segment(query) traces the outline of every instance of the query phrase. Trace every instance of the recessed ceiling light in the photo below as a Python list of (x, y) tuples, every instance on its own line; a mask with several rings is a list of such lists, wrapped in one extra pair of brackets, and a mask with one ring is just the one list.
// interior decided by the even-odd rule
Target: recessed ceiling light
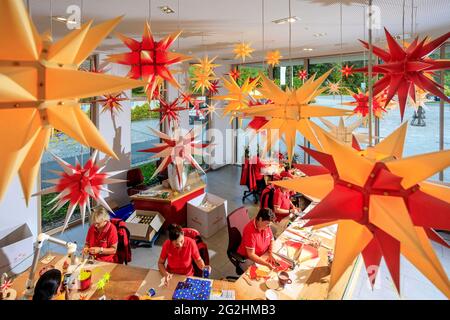
[(296, 16), (292, 16), (290, 17), (283, 18), (281, 19), (273, 20), (272, 22), (276, 24), (293, 23), (301, 19)]
[(321, 33), (316, 33), (315, 32), (314, 37), (323, 37), (327, 35), (327, 33), (323, 32)]
[(160, 6), (159, 9), (163, 12), (167, 14), (170, 14), (175, 12), (174, 10), (167, 6)]
[(313, 51), (313, 48), (305, 48), (302, 50), (307, 51)]

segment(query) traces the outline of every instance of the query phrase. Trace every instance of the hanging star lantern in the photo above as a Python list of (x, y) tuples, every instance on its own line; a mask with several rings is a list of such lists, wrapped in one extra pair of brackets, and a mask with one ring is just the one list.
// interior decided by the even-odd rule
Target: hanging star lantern
[(208, 115), (212, 115), (214, 114), (218, 115), (217, 110), (218, 110), (217, 106), (218, 102), (216, 102), (213, 104), (207, 105), (206, 108), (202, 109), (204, 110), (204, 116), (207, 117)]
[(0, 200), (4, 195), (13, 177), (18, 173), (26, 201), (30, 198), (40, 166), (42, 155), (48, 144), (52, 129), (56, 129), (66, 134), (83, 145), (97, 149), (111, 156), (117, 157), (102, 137), (95, 126), (81, 109), (77, 99), (99, 96), (141, 86), (143, 82), (110, 75), (89, 72), (78, 70), (80, 65), (119, 22), (121, 17), (103, 22), (95, 26), (90, 22), (71, 32), (57, 42), (53, 42), (48, 37), (42, 38), (38, 35), (22, 1), (6, 0), (0, 2), (0, 28), (2, 35), (0, 39), (0, 143), (2, 150), (0, 160)]
[(225, 116), (230, 114), (230, 124), (236, 116), (238, 111), (243, 109), (248, 108), (248, 104), (250, 99), (250, 94), (255, 90), (257, 83), (257, 79), (251, 82), (248, 77), (240, 87), (231, 75), (229, 79), (223, 78), (224, 87), (229, 91), (226, 95), (216, 96), (211, 99), (222, 100), (229, 102), (228, 103), (223, 110)]
[(190, 79), (195, 82), (194, 87), (194, 91), (201, 90), (202, 95), (204, 95), (205, 90), (210, 90), (212, 85), (212, 81), (219, 79), (215, 75), (214, 68), (221, 65), (217, 64), (213, 64), (214, 60), (218, 57), (214, 57), (213, 59), (209, 60), (207, 55), (203, 59), (199, 59), (199, 63), (193, 65), (193, 77)]
[(336, 82), (332, 82), (328, 81), (328, 93), (332, 94), (333, 96), (340, 95), (343, 88), (341, 86), (341, 81)]
[(410, 104), (416, 111), (421, 107), (425, 109), (427, 109), (429, 108), (425, 105), (428, 103), (433, 101), (427, 98), (428, 94), (426, 91), (420, 89), (420, 88), (416, 90), (415, 97), (415, 101), (411, 98), (409, 98), (409, 102)]
[[(389, 51), (388, 51), (373, 45), (374, 54), (383, 60), (383, 64), (373, 66), (373, 71), (374, 75), (383, 75), (384, 77), (377, 81), (374, 86), (374, 96), (388, 88), (388, 95), (386, 103), (389, 103), (396, 93), (397, 94), (400, 108), (401, 120), (403, 117), (408, 95), (414, 100), (415, 98), (415, 88), (418, 87), (450, 103), (450, 99), (444, 94), (442, 86), (429, 77), (432, 74), (437, 71), (450, 69), (450, 60), (434, 60), (428, 57), (432, 52), (438, 48), (450, 38), (450, 32), (432, 41), (426, 37), (421, 42), (418, 37), (408, 46), (404, 48), (399, 45), (386, 28), (385, 31)], [(353, 70), (356, 72), (368, 72), (368, 67)], [(367, 49), (369, 47), (368, 43), (360, 40)]]
[(199, 134), (198, 129), (191, 129), (187, 134), (183, 136), (180, 129), (175, 130), (172, 137), (154, 129), (150, 127), (150, 129), (154, 135), (162, 140), (162, 143), (157, 143), (151, 148), (143, 150), (139, 150), (138, 152), (154, 153), (151, 159), (163, 158), (161, 162), (151, 178), (152, 179), (160, 172), (167, 168), (169, 164), (173, 163), (176, 169), (176, 172), (179, 183), (181, 183), (184, 166), (186, 162), (190, 164), (195, 168), (203, 173), (204, 171), (194, 158), (194, 156), (203, 156), (203, 149), (211, 145), (210, 144), (197, 141)]
[(71, 217), (77, 206), (79, 206), (83, 224), (84, 224), (86, 209), (90, 212), (90, 199), (98, 202), (108, 210), (113, 212), (108, 205), (102, 196), (100, 191), (112, 192), (104, 186), (108, 184), (121, 183), (127, 182), (124, 180), (110, 178), (125, 171), (106, 172), (102, 172), (104, 169), (109, 158), (107, 157), (103, 160), (97, 161), (98, 150), (95, 150), (90, 159), (82, 167), (78, 162), (75, 166), (68, 163), (55, 155), (52, 156), (58, 164), (62, 167), (63, 172), (55, 172), (60, 178), (48, 180), (44, 181), (55, 185), (45, 189), (33, 195), (34, 196), (55, 193), (59, 193), (49, 204), (56, 202), (55, 206), (50, 210), (55, 212), (61, 209), (67, 202), (69, 205), (63, 228), (65, 230)]
[(104, 95), (101, 99), (97, 99), (90, 102), (97, 103), (103, 104), (102, 105), (102, 113), (110, 110), (111, 116), (119, 112), (123, 111), (122, 106), (120, 102), (128, 100), (128, 99), (124, 94), (123, 92), (119, 93), (111, 94)]
[(303, 81), (304, 82), (308, 77), (308, 72), (305, 70), (299, 70), (297, 75), (299, 79)]
[(280, 51), (278, 50), (273, 50), (275, 51), (271, 51), (267, 52), (266, 56), (266, 60), (267, 64), (273, 67), (279, 64), (282, 57)]
[(171, 52), (170, 47), (180, 35), (181, 31), (172, 33), (159, 41), (155, 41), (148, 22), (145, 22), (144, 33), (142, 37), (142, 41), (138, 41), (119, 33), (117, 35), (120, 40), (127, 46), (130, 52), (108, 55), (108, 61), (120, 64), (131, 66), (128, 76), (133, 79), (143, 79), (146, 83), (146, 91), (150, 100), (158, 84), (157, 80), (165, 80), (175, 87), (180, 89), (180, 86), (169, 69), (169, 67), (191, 59), (191, 57), (179, 53)]
[(185, 93), (181, 93), (180, 99), (180, 103), (188, 108), (193, 99), (194, 99), (191, 93), (187, 92), (183, 92)]
[(352, 66), (345, 65), (345, 67), (344, 65), (340, 71), (344, 77), (348, 78), (354, 71)]
[(242, 43), (237, 44), (234, 49), (233, 51), (235, 54), (235, 59), (242, 59), (243, 62), (245, 62), (245, 58), (247, 57), (252, 58), (251, 53), (255, 50), (251, 47), (250, 43), (240, 42)]
[(180, 107), (179, 104), (179, 100), (178, 98), (173, 101), (169, 103), (161, 99), (159, 100), (160, 106), (156, 109), (152, 109), (152, 112), (153, 111), (161, 113), (161, 118), (160, 123), (163, 123), (166, 118), (167, 120), (170, 128), (172, 121), (177, 124), (179, 120), (179, 116), (178, 112), (180, 111), (187, 110), (189, 109), (186, 107)]
[(231, 70), (229, 74), (231, 78), (232, 77), (236, 82), (239, 79), (240, 75), (240, 71), (236, 68), (232, 69), (234, 70)]
[[(364, 119), (368, 115), (369, 111), (369, 93), (362, 93), (358, 88), (358, 93), (355, 93), (348, 89), (349, 92), (355, 101), (342, 103), (343, 105), (347, 105), (355, 107), (353, 111), (356, 114), (361, 115)], [(386, 111), (383, 102), (379, 96), (374, 96), (372, 105), (373, 111), (373, 115), (378, 118), (381, 118)]]
[(317, 148), (321, 148), (311, 128), (309, 118), (315, 117), (334, 116), (341, 116), (350, 115), (352, 111), (322, 106), (308, 104), (327, 89), (325, 88), (319, 88), (332, 71), (332, 69), (317, 79), (313, 76), (299, 88), (294, 90), (287, 88), (285, 92), (272, 81), (262, 74), (262, 86), (259, 90), (263, 96), (274, 103), (270, 105), (256, 106), (243, 110), (239, 113), (242, 117), (251, 118), (258, 116), (266, 117), (269, 121), (259, 130), (278, 130), (279, 134), (270, 136), (271, 141), (268, 145), (274, 146), (279, 139), (284, 136), (287, 149), (289, 163), (291, 163), (294, 149), (297, 131), (310, 141)]
[(221, 88), (221, 86), (219, 84), (219, 80), (214, 80), (210, 82), (212, 83), (211, 84), (209, 90), (208, 88), (209, 93), (211, 96), (215, 95), (219, 93), (219, 88)]
[(339, 124), (335, 125), (331, 122), (323, 118), (319, 118), (322, 123), (329, 129), (329, 132), (333, 138), (346, 144), (352, 144), (353, 140), (353, 131), (357, 128), (361, 126), (363, 122), (362, 117), (346, 127), (343, 117), (339, 117)]
[[(377, 149), (378, 153), (388, 152), (385, 156), (377, 160), (367, 156), (363, 156), (349, 146), (343, 144), (324, 134), (328, 154), (306, 148), (303, 148), (328, 170), (329, 174), (322, 174), (294, 180), (273, 183), (322, 201), (302, 218), (309, 220), (309, 226), (337, 223), (338, 227), (337, 231), (334, 258), (331, 273), (330, 288), (332, 288), (358, 255), (362, 253), (372, 286), (375, 282), (373, 271), (377, 269), (383, 256), (396, 288), (400, 293), (400, 254), (402, 254), (440, 290), (450, 298), (450, 284), (446, 274), (433, 250), (429, 238), (448, 247), (448, 245), (433, 229), (450, 230), (450, 188), (424, 181), (450, 165), (450, 150), (418, 155), (406, 158), (395, 157), (393, 151), (399, 152), (403, 147), (397, 138)], [(402, 135), (400, 127), (397, 137)]]

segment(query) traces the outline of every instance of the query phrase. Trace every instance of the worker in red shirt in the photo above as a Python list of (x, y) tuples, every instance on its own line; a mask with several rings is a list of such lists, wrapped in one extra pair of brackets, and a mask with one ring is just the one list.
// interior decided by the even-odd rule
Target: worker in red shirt
[(88, 253), (96, 259), (96, 260), (108, 262), (115, 262), (114, 259), (117, 250), (118, 238), (117, 229), (110, 221), (109, 215), (105, 208), (99, 207), (94, 210), (91, 219), (92, 223), (88, 231), (83, 252)]
[[(171, 224), (168, 229), (169, 233), (169, 239), (164, 242), (158, 263), (158, 267), (161, 274), (164, 278), (164, 284), (167, 286), (171, 278), (173, 273), (183, 275), (191, 276), (194, 274), (193, 261), (202, 270), (206, 267), (211, 273), (211, 266), (206, 266), (200, 255), (197, 245), (193, 239), (184, 236), (181, 226), (175, 224)], [(166, 265), (166, 260), (167, 262), (167, 268)]]
[(276, 187), (274, 194), (273, 206), (276, 217), (277, 222), (281, 221), (284, 218), (292, 214), (298, 213), (301, 211), (293, 205), (290, 199), (291, 193), (288, 189), (281, 187)]
[[(270, 225), (274, 220), (275, 216), (271, 209), (265, 208), (260, 209), (256, 217), (247, 223), (243, 230), (242, 239), (241, 243), (236, 252), (248, 260), (240, 267), (245, 271), (251, 264), (256, 263), (266, 266), (272, 270), (275, 266), (276, 262), (272, 254), (272, 248), (274, 237)], [(267, 259), (261, 257), (268, 252)]]

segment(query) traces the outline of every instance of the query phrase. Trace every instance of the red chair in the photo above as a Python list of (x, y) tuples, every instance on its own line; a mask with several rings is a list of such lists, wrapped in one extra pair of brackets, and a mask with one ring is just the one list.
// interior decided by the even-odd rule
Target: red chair
[(255, 205), (258, 201), (258, 189), (256, 177), (256, 165), (251, 163), (250, 163), (248, 159), (247, 158), (242, 166), (240, 185), (245, 185), (248, 187), (248, 191), (244, 191), (244, 194), (242, 200), (244, 202), (246, 198), (253, 195)]
[(239, 276), (244, 273), (240, 265), (246, 261), (246, 259), (236, 252), (237, 251), (242, 240), (242, 235), (244, 228), (250, 220), (247, 209), (245, 207), (241, 207), (231, 212), (227, 217), (227, 224), (228, 228), (229, 242), (227, 251), (227, 255), (232, 264), (236, 267), (236, 272)]
[[(196, 242), (200, 255), (206, 265), (209, 265), (210, 261), (209, 260), (209, 254), (208, 249), (206, 244), (203, 240), (200, 234), (196, 229), (190, 228), (182, 228), (184, 236), (188, 237), (192, 239)], [(203, 277), (203, 270), (201, 270), (194, 262), (193, 264), (194, 272), (194, 276), (199, 277)]]
[(127, 171), (127, 188), (128, 186), (127, 192), (129, 196), (131, 196), (140, 192), (141, 191), (145, 190), (149, 187), (148, 186), (144, 184), (144, 178), (142, 172), (140, 168), (135, 168)]

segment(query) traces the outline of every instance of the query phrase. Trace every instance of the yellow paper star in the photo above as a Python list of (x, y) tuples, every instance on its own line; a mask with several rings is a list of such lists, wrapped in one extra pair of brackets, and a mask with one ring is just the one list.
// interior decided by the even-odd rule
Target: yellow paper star
[(343, 88), (342, 86), (341, 88), (341, 81), (339, 81), (335, 83), (329, 81), (328, 84), (328, 92), (331, 94), (336, 95), (340, 95)]
[(326, 90), (326, 88), (319, 89), (320, 85), (324, 82), (332, 70), (330, 70), (316, 80), (315, 75), (306, 81), (303, 86), (295, 90), (292, 90), (288, 88), (284, 91), (278, 87), (275, 83), (263, 75), (261, 75), (262, 81), (262, 85), (259, 90), (265, 98), (271, 100), (274, 104), (258, 106), (254, 106), (241, 112), (241, 116), (250, 117), (260, 116), (265, 117), (269, 120), (260, 130), (278, 130), (279, 134), (270, 134), (271, 141), (268, 145), (274, 146), (277, 141), (283, 136), (285, 140), (288, 154), (288, 161), (291, 162), (295, 144), (297, 130), (317, 148), (321, 148), (311, 128), (309, 117), (338, 116), (351, 115), (351, 111), (323, 106), (313, 105), (308, 105), (312, 100)]
[(281, 58), (282, 58), (281, 54), (279, 50), (274, 50), (276, 51), (271, 51), (267, 52), (266, 57), (266, 59), (267, 63), (273, 67), (279, 64)]
[(259, 77), (251, 81), (248, 77), (240, 87), (233, 77), (229, 76), (229, 80), (223, 78), (224, 87), (228, 90), (227, 95), (213, 97), (212, 99), (219, 100), (223, 100), (229, 103), (223, 108), (224, 116), (231, 115), (230, 123), (237, 115), (237, 112), (244, 109), (248, 108), (248, 104), (250, 100), (250, 95), (255, 89), (257, 85)]
[(332, 173), (292, 180), (275, 182), (274, 184), (305, 194), (322, 201), (303, 218), (309, 219), (311, 225), (334, 222), (338, 224), (336, 239), (334, 259), (331, 272), (330, 289), (334, 286), (356, 257), (361, 253), (366, 261), (378, 264), (383, 256), (396, 286), (400, 292), (400, 252), (440, 290), (450, 298), (450, 282), (435, 253), (429, 239), (441, 241), (433, 229), (449, 230), (450, 188), (430, 183), (424, 180), (450, 166), (450, 150), (418, 155), (406, 158), (394, 157), (403, 148), (398, 145), (404, 140), (402, 131), (407, 127), (404, 123), (393, 135), (392, 139), (376, 152), (387, 153), (383, 159), (379, 160), (362, 157), (357, 151), (325, 135), (327, 153), (332, 156), (332, 163), (322, 156), (316, 156)]
[(235, 59), (237, 59), (241, 58), (244, 63), (246, 57), (252, 58), (251, 53), (255, 51), (253, 50), (255, 49), (251, 48), (250, 43), (240, 42), (242, 43), (237, 44), (234, 49), (233, 51), (235, 54)]
[(109, 75), (76, 70), (102, 40), (119, 22), (121, 17), (113, 19), (92, 27), (92, 22), (85, 23), (79, 30), (75, 30), (53, 44), (48, 37), (39, 37), (22, 1), (4, 0), (0, 3), (0, 30), (2, 34), (0, 38), (0, 144), (2, 148), (2, 155), (0, 159), (0, 200), (14, 176), (18, 171), (26, 201), (30, 197), (40, 165), (42, 154), (48, 144), (52, 128), (56, 128), (86, 146), (97, 149), (113, 157), (117, 157), (100, 134), (94, 125), (80, 108), (78, 99), (112, 93), (143, 85), (143, 82)]
[(209, 60), (207, 54), (203, 59), (199, 59), (199, 63), (193, 65), (194, 67), (192, 80), (195, 82), (194, 89), (196, 91), (201, 89), (202, 95), (204, 95), (205, 89), (211, 89), (212, 85), (211, 82), (218, 79), (215, 75), (213, 68), (221, 65), (212, 63), (217, 57), (212, 58), (214, 59)]
[(325, 119), (321, 118), (319, 118), (324, 125), (330, 130), (330, 134), (337, 140), (347, 144), (352, 144), (352, 139), (353, 131), (357, 128), (362, 125), (364, 119), (360, 118), (351, 124), (347, 126), (345, 124), (343, 117), (340, 117), (339, 122), (337, 126)]

